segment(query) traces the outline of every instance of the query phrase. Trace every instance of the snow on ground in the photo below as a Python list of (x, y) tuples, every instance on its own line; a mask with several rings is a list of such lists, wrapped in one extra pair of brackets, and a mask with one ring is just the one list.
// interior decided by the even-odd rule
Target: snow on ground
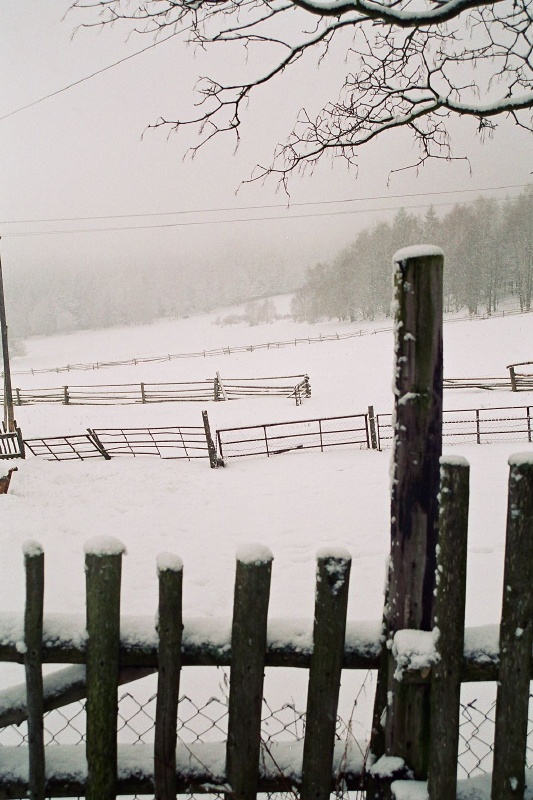
[[(157, 599), (156, 556), (162, 551), (177, 553), (184, 563), (184, 616), (231, 616), (235, 551), (244, 544), (259, 543), (270, 548), (274, 555), (270, 612), (273, 617), (313, 617), (315, 554), (322, 546), (345, 546), (353, 556), (348, 616), (355, 620), (380, 620), (388, 541), (390, 452), (352, 450), (284, 454), (278, 457), (234, 460), (224, 469), (210, 470), (207, 463), (138, 458), (56, 464), (32, 457), (17, 464), (9, 495), (1, 498), (2, 518), (0, 577), (0, 607), (5, 610), (22, 609), (24, 592), (21, 545), (28, 538), (40, 540), (46, 553), (46, 611), (84, 610), (83, 543), (94, 536), (114, 535), (128, 547), (123, 569), (122, 612), (155, 614)], [(139, 406), (68, 406), (44, 404), (15, 409), (24, 437), (81, 433), (88, 427), (201, 425), (201, 408), (208, 409), (212, 429), (242, 425), (364, 412), (371, 403), (378, 413), (391, 411), (392, 333), (383, 332), (344, 340), (203, 358), (38, 376), (14, 375), (13, 385), (23, 388), (101, 383), (185, 381), (221, 375), (228, 378), (309, 373), (313, 396), (298, 408), (289, 398), (251, 398), (222, 403), (173, 403)], [(81, 333), (30, 340), (26, 357), (14, 359), (13, 370), (207, 349), (371, 329), (382, 324), (325, 323), (313, 327), (284, 320), (268, 325), (219, 327), (213, 321), (219, 313), (185, 320), (161, 321), (149, 326)], [(472, 465), (467, 614), (467, 625), (497, 623), (500, 612), (509, 453), (533, 448), (525, 442), (488, 445), (454, 445), (451, 452), (466, 456)], [(459, 323), (445, 325), (445, 377), (506, 377), (506, 364), (533, 359), (533, 314)], [(445, 409), (533, 404), (533, 392), (513, 394), (509, 391), (447, 390)], [(266, 691), (278, 696), (288, 691), (305, 706), (305, 676), (287, 685), (286, 670), (268, 670)], [(344, 676), (342, 702), (351, 709), (356, 675)], [(0, 685), (10, 684), (18, 667), (2, 667)], [(184, 686), (199, 691), (198, 681), (184, 675)], [(199, 684), (208, 683), (205, 671)]]

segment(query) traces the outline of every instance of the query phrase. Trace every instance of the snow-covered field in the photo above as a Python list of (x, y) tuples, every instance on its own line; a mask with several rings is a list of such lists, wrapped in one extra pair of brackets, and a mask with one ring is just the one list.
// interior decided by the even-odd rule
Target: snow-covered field
[[(274, 555), (270, 613), (274, 617), (313, 617), (315, 558), (317, 549), (332, 544), (347, 548), (353, 557), (348, 615), (351, 620), (380, 620), (388, 538), (390, 452), (355, 450), (285, 454), (274, 458), (235, 459), (224, 469), (210, 470), (207, 461), (191, 462), (143, 458), (54, 463), (31, 457), (17, 464), (9, 495), (1, 498), (0, 607), (4, 610), (22, 610), (24, 591), (21, 545), (29, 536), (42, 542), (46, 558), (45, 611), (84, 611), (83, 543), (90, 537), (107, 533), (121, 538), (128, 550), (123, 569), (122, 609), (127, 614), (155, 614), (157, 600), (156, 555), (161, 551), (175, 551), (184, 560), (184, 615), (189, 616), (231, 616), (235, 551), (243, 543), (257, 542), (269, 546)], [(313, 396), (298, 408), (288, 398), (252, 398), (223, 403), (182, 403), (112, 407), (44, 405), (17, 408), (17, 420), (25, 437), (82, 433), (88, 427), (201, 425), (201, 409), (207, 407), (212, 429), (242, 425), (358, 413), (373, 405), (377, 413), (391, 411), (392, 332), (287, 348), (83, 372), (14, 376), (13, 385), (22, 388), (89, 384), (196, 380), (221, 375), (229, 378), (309, 373)], [(217, 314), (126, 329), (79, 333), (29, 341), (27, 356), (13, 360), (14, 371), (90, 361), (121, 359), (282, 340), (360, 329), (360, 324), (328, 323), (312, 326), (284, 320), (269, 325), (221, 327), (213, 324)], [(466, 456), (471, 464), (471, 485), (467, 625), (498, 623), (501, 598), (509, 453), (533, 449), (533, 445), (523, 442), (476, 446), (456, 443), (451, 451)], [(533, 359), (533, 314), (445, 324), (445, 377), (505, 377), (507, 364)], [(445, 409), (533, 404), (533, 392), (447, 390)], [(269, 670), (265, 696), (280, 698), (287, 690), (300, 706), (305, 705), (305, 675), (289, 682), (282, 670)], [(201, 680), (184, 674), (184, 691), (212, 692), (211, 679), (201, 669)], [(355, 674), (343, 678), (343, 704), (352, 708)], [(19, 667), (3, 667), (0, 686), (21, 679)], [(361, 732), (365, 730), (371, 694), (361, 706)]]

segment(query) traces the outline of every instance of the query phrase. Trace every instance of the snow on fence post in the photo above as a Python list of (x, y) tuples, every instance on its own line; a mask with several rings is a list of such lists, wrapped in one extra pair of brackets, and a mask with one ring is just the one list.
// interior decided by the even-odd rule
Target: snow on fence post
[[(442, 445), (442, 391), (443, 387), (442, 332), (443, 313), (442, 300), (443, 257), (441, 249), (428, 245), (399, 250), (394, 257), (395, 372), (394, 376), (395, 422), (391, 477), (391, 552), (384, 620), (385, 639), (389, 646), (396, 632), (405, 629), (430, 630), (432, 626), (438, 520), (439, 462)], [(384, 754), (403, 758), (418, 780), (427, 780), (429, 749), (429, 686), (408, 686), (395, 679), (395, 662), (391, 650), (384, 644), (381, 675), (378, 683), (371, 747), (373, 754), (378, 757)], [(382, 796), (379, 788), (372, 788), (371, 798)]]
[(117, 693), (119, 670), (121, 561), (125, 549), (121, 542), (113, 537), (96, 537), (85, 544), (87, 636), (86, 656), (87, 692), (87, 718), (86, 751), (88, 772), (86, 795), (87, 800), (115, 800), (117, 792)]
[(158, 679), (155, 724), (154, 759), (154, 788), (156, 800), (175, 800), (177, 792), (176, 766), (177, 714), (180, 681), (182, 630), (182, 601), (183, 567), (181, 560), (171, 554), (163, 553), (158, 556), (157, 567), (159, 582), (159, 603), (157, 628), (159, 640), (158, 649)]
[(514, 365), (509, 365), (508, 368), (510, 377), (511, 387), (511, 388), (513, 392), (517, 392), (517, 386), (515, 372)]
[(495, 720), (494, 759), (491, 797), (495, 800), (513, 800), (524, 797), (529, 694), (533, 637), (533, 593), (531, 589), (533, 578), (533, 454), (529, 452), (509, 457), (510, 464), (502, 610), (500, 630), (500, 657)]
[(437, 556), (434, 621), (435, 646), (439, 658), (433, 666), (430, 700), (430, 753), (428, 788), (430, 800), (448, 800), (455, 797), (457, 792), (457, 768), (460, 714), (461, 672), (464, 648), (464, 631), (466, 588), (470, 464), (464, 458), (442, 457), (440, 475), (439, 541)]
[(227, 780), (231, 788), (231, 797), (235, 800), (256, 800), (259, 769), (264, 670), (267, 645), (267, 619), (271, 579), (272, 553), (266, 548), (255, 544), (239, 548), (237, 556), (231, 646), (230, 692), (229, 698), (226, 767)]
[(63, 404), (69, 404), (70, 397), (69, 396), (68, 386), (63, 386)]
[(43, 713), (44, 709), (43, 694), (42, 657), (44, 588), (44, 553), (39, 543), (29, 540), (23, 546), (26, 580), (26, 598), (24, 622), (24, 640), (25, 650), (24, 657), (28, 721), (29, 766), (29, 800), (45, 800), (45, 758), (43, 728)]
[(313, 640), (313, 651), (310, 665), (306, 717), (306, 728), (304, 744), (301, 794), (302, 800), (330, 800), (337, 710), (344, 650), (351, 555), (343, 549), (327, 550), (317, 553), (317, 574)]

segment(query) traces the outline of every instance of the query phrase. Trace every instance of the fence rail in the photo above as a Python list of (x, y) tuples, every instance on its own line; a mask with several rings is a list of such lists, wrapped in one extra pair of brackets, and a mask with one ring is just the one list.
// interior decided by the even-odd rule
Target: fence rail
[(512, 391), (527, 391), (533, 389), (533, 369), (526, 372), (520, 371), (519, 373), (516, 368), (528, 366), (533, 367), (533, 361), (529, 361), (508, 365), (508, 367)]
[(344, 416), (279, 423), (274, 423), (236, 428), (217, 430), (217, 440), (220, 459), (247, 456), (265, 455), (270, 456), (296, 450), (306, 450), (310, 449), (323, 451), (333, 447), (349, 447), (353, 446), (370, 447), (370, 439), (367, 414)]
[(25, 389), (15, 388), (13, 395), (15, 404), (19, 406), (41, 403), (61, 403), (65, 405), (93, 405), (138, 404), (189, 401), (217, 401), (247, 397), (268, 395), (294, 398), (298, 406), (302, 403), (303, 399), (312, 396), (308, 375), (277, 376), (262, 378), (238, 378), (222, 379), (218, 373), (215, 378), (189, 382), (139, 383), (133, 384), (69, 386), (39, 389)]
[[(522, 407), (495, 407), (480, 409), (470, 409), (448, 410), (443, 411), (443, 425), (442, 436), (447, 443), (460, 442), (483, 444), (496, 441), (533, 441), (533, 406), (524, 406)], [(378, 439), (380, 449), (392, 446), (394, 435), (392, 420), (392, 414), (376, 414), (376, 420)]]
[[(202, 358), (229, 355), (237, 353), (286, 348), (301, 345), (344, 340), (393, 331), (393, 327), (388, 325), (370, 329), (362, 329), (345, 333), (328, 334), (311, 337), (297, 337), (292, 339), (254, 344), (200, 350), (184, 353), (132, 358), (123, 360), (101, 361), (69, 364), (59, 367), (22, 370), (12, 370), (10, 374), (32, 375), (78, 371), (88, 371), (117, 366), (131, 366), (146, 363), (161, 363), (174, 360), (190, 358)], [(515, 315), (533, 313), (533, 310), (512, 310), (479, 315), (470, 315), (445, 319), (444, 324), (450, 324), (466, 321), (475, 321)]]

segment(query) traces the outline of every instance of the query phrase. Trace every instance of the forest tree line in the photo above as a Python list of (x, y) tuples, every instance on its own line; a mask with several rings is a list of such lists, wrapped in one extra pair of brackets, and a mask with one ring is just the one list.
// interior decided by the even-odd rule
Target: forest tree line
[(422, 217), (400, 209), (391, 223), (381, 222), (365, 230), (329, 264), (318, 264), (307, 271), (305, 284), (296, 292), (292, 306), (293, 317), (300, 321), (314, 322), (323, 319), (372, 319), (379, 315), (389, 315), (391, 298), (391, 259), (398, 249), (422, 242), (441, 246), (445, 255), (444, 278), (444, 302), (446, 311), (467, 310), (470, 314), (495, 312), (502, 299), (514, 296), (521, 311), (531, 310), (533, 287), (533, 187), (529, 186), (518, 196), (501, 202), (480, 197), (471, 203), (456, 206), (440, 219), (432, 207)]

